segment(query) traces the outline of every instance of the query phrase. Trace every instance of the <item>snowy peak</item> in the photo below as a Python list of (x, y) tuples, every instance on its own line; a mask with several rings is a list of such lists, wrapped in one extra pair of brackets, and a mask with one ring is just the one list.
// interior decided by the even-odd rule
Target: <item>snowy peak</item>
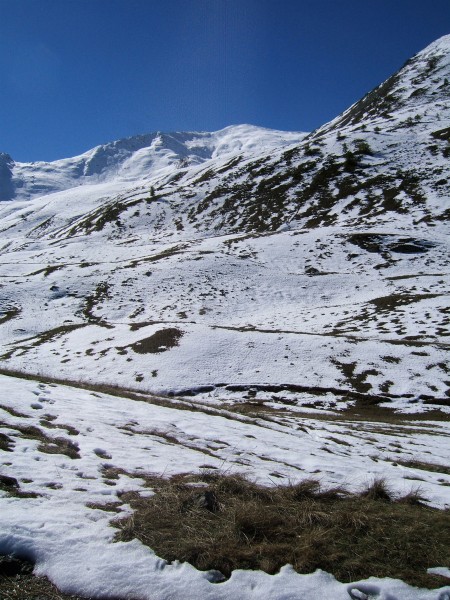
[(439, 100), (450, 95), (448, 78), (450, 77), (450, 35), (447, 35), (434, 42), (414, 57), (409, 60), (399, 74), (403, 85), (409, 86), (411, 92), (408, 98), (419, 98), (423, 96), (428, 97), (435, 96)]
[(117, 166), (129, 157), (129, 156), (143, 148), (150, 146), (158, 134), (150, 134), (146, 135), (136, 136), (99, 146), (84, 154), (79, 157), (80, 161), (83, 165), (83, 176), (88, 177), (94, 175), (101, 175), (112, 169), (117, 169)]
[(450, 119), (450, 106), (448, 100), (450, 96), (450, 34), (434, 42), (406, 62), (401, 69), (328, 124), (319, 129), (320, 133), (344, 127), (379, 126), (401, 115), (407, 125), (417, 124), (424, 116)]
[(76, 157), (49, 162), (15, 163), (7, 154), (0, 154), (0, 200), (27, 200), (31, 198), (72, 188), (80, 185), (112, 181), (130, 182), (151, 179), (159, 175), (174, 175), (178, 168), (190, 165), (197, 165), (209, 160), (236, 154), (253, 155), (270, 151), (302, 140), (306, 134), (293, 132), (283, 132), (247, 125), (240, 125), (225, 128), (216, 132), (191, 132), (155, 133), (134, 136), (98, 146)]
[[(0, 162), (0, 190), (3, 200), (25, 200), (71, 190), (86, 199), (85, 205), (77, 204), (70, 215), (55, 208), (60, 200), (65, 206), (70, 195), (53, 198), (56, 216), (53, 222), (69, 233), (105, 229), (106, 235), (123, 236), (140, 226), (146, 230), (155, 228), (167, 235), (201, 235), (209, 231), (231, 233), (275, 231), (282, 227), (356, 226), (389, 222), (396, 213), (413, 224), (441, 222), (448, 218), (448, 198), (450, 191), (448, 173), (450, 109), (450, 35), (430, 45), (407, 62), (403, 68), (335, 119), (309, 135), (296, 132), (280, 132), (249, 125), (231, 126), (216, 132), (159, 132), (127, 138), (97, 147), (79, 156), (50, 163), (16, 163), (6, 154)], [(149, 195), (155, 202), (148, 223), (134, 222), (129, 204), (145, 200)], [(76, 192), (80, 186), (90, 186), (83, 192)], [(123, 218), (110, 219), (119, 211)], [(72, 218), (77, 219), (78, 226), (72, 227)], [(60, 222), (64, 213), (68, 223)]]

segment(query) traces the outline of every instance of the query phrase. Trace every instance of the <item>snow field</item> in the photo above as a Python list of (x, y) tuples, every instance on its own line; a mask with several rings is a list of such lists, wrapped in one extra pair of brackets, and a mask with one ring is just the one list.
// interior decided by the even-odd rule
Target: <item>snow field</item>
[[(119, 492), (139, 490), (146, 494), (140, 474), (152, 473), (163, 476), (215, 468), (228, 472), (246, 473), (261, 483), (292, 482), (315, 476), (326, 486), (340, 484), (356, 490), (372, 479), (382, 476), (402, 495), (420, 481), (420, 490), (434, 505), (444, 507), (450, 503), (448, 475), (395, 465), (398, 455), (448, 464), (449, 428), (447, 422), (386, 426), (383, 432), (371, 433), (372, 423), (333, 422), (282, 415), (271, 419), (203, 413), (199, 404), (194, 412), (186, 405), (161, 406), (54, 384), (45, 384), (1, 376), (1, 429), (14, 443), (13, 451), (2, 453), (1, 473), (17, 479), (22, 492), (37, 492), (36, 498), (9, 497), (6, 492), (0, 492), (0, 552), (24, 554), (36, 561), (35, 574), (45, 574), (64, 592), (106, 597), (110, 594), (152, 599), (179, 598), (300, 598), (308, 600), (319, 597), (348, 599), (349, 589), (375, 594), (370, 597), (403, 600), (442, 600), (450, 588), (426, 592), (392, 580), (372, 580), (353, 584), (341, 584), (330, 575), (319, 571), (310, 575), (298, 575), (287, 566), (274, 576), (252, 571), (235, 571), (227, 583), (212, 583), (214, 575), (197, 571), (187, 564), (168, 564), (138, 542), (113, 543), (115, 529), (109, 525), (111, 513), (87, 507), (88, 503), (101, 504), (117, 501)], [(36, 441), (14, 428), (26, 425), (37, 427), (47, 436), (69, 438), (79, 446), (79, 458), (43, 452)], [(118, 469), (118, 479), (110, 479), (106, 467)], [(41, 423), (46, 422), (51, 421), (52, 430)], [(129, 510), (126, 505), (121, 507), (122, 515)]]

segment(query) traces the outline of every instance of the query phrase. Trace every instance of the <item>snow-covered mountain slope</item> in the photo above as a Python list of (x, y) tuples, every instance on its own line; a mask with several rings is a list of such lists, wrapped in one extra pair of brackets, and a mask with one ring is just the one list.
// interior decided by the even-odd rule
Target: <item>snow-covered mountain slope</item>
[(201, 164), (211, 160), (235, 156), (253, 156), (259, 153), (268, 153), (273, 149), (300, 142), (306, 134), (286, 132), (279, 132), (249, 125), (229, 126), (221, 131), (209, 133), (184, 132), (166, 133), (159, 132), (146, 135), (140, 135), (99, 146), (79, 156), (47, 163), (43, 162), (24, 163), (16, 162), (7, 154), (0, 154), (0, 200), (23, 200), (45, 195), (78, 186), (92, 183), (116, 181), (121, 183), (134, 182), (176, 173), (179, 168)]
[[(302, 391), (333, 395), (335, 401), (363, 396), (403, 404), (404, 410), (415, 410), (433, 402), (445, 407), (449, 402), (447, 355), (449, 330), (448, 281), (449, 106), (450, 35), (429, 46), (406, 64), (404, 68), (332, 122), (309, 135), (282, 133), (243, 125), (211, 133), (142, 136), (96, 148), (82, 156), (54, 163), (16, 166), (4, 158), (5, 169), (24, 177), (22, 189), (9, 182), (18, 199), (3, 202), (0, 207), (1, 251), (2, 365), (62, 377), (100, 381), (162, 393), (205, 393), (213, 400), (234, 396), (235, 390), (254, 388), (278, 401), (288, 393), (300, 404)], [(59, 188), (65, 189), (23, 201), (26, 195)]]
[[(19, 164), (0, 154), (0, 477), (0, 554), (12, 552), (29, 558), (65, 592), (97, 597), (179, 599), (336, 599), (449, 600), (450, 588), (422, 591), (390, 578), (342, 584), (323, 571), (301, 576), (286, 566), (275, 577), (256, 571), (236, 571), (224, 584), (186, 564), (168, 564), (137, 541), (114, 543), (107, 502), (125, 514), (131, 513), (120, 493), (131, 490), (149, 495), (140, 474), (170, 475), (212, 469), (251, 474), (267, 486), (315, 477), (326, 485), (343, 485), (352, 490), (383, 476), (398, 495), (418, 486), (430, 505), (449, 507), (449, 277), (450, 36), (443, 37), (418, 54), (391, 78), (331, 122), (309, 134), (279, 132), (239, 125), (214, 133), (151, 134), (100, 146), (78, 157), (50, 163)], [(432, 572), (448, 574), (450, 565), (431, 564)]]

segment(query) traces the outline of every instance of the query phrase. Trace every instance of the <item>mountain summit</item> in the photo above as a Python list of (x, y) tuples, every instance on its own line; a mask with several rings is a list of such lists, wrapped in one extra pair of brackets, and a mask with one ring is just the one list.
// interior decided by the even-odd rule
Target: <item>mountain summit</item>
[(248, 125), (228, 127), (213, 133), (184, 132), (164, 133), (159, 132), (127, 138), (99, 146), (79, 156), (52, 162), (16, 163), (8, 154), (0, 154), (0, 200), (28, 199), (81, 185), (109, 182), (131, 183), (173, 173), (181, 167), (196, 166), (207, 161), (239, 153), (245, 156), (252, 156), (261, 152), (270, 153), (273, 149), (300, 142), (306, 134), (275, 131)]
[[(275, 230), (281, 226), (295, 222), (296, 226), (369, 223), (391, 218), (391, 212), (400, 212), (415, 222), (422, 220), (447, 219), (450, 184), (446, 174), (450, 149), (450, 36), (444, 36), (410, 59), (403, 68), (335, 119), (310, 134), (279, 132), (251, 126), (236, 126), (212, 133), (156, 133), (133, 137), (97, 147), (79, 156), (50, 163), (16, 163), (8, 154), (0, 154), (0, 195), (3, 200), (25, 200), (81, 186), (110, 184), (111, 188), (98, 188), (98, 193), (105, 198), (119, 191), (126, 195), (127, 189), (152, 187), (169, 200), (175, 219), (186, 227), (219, 227), (226, 231)], [(169, 232), (175, 226), (172, 220), (166, 224)]]
[(440, 114), (448, 110), (448, 99), (450, 95), (450, 34), (435, 41), (408, 61), (401, 69), (334, 120), (320, 128), (320, 133), (336, 128), (362, 125), (375, 127), (400, 115), (409, 123), (409, 117), (417, 123), (427, 116), (430, 123), (433, 116), (439, 121), (448, 118), (448, 114)]

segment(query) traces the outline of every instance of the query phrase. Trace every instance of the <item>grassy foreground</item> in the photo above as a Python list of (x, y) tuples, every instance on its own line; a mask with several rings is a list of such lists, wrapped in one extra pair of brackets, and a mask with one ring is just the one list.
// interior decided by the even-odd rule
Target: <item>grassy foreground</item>
[(0, 596), (1, 600), (91, 600), (89, 599), (83, 599), (77, 596), (67, 595), (60, 593), (56, 587), (45, 577), (37, 577), (32, 574), (33, 568), (33, 564), (27, 560), (11, 556), (0, 556)]
[(176, 476), (168, 480), (149, 478), (149, 484), (156, 491), (152, 497), (142, 497), (137, 493), (126, 493), (122, 498), (135, 510), (132, 516), (114, 522), (120, 528), (116, 538), (124, 541), (137, 538), (149, 546), (162, 558), (189, 562), (201, 570), (216, 569), (228, 577), (234, 569), (261, 569), (269, 573), (276, 573), (282, 565), (289, 563), (300, 573), (309, 573), (318, 568), (331, 572), (339, 581), (348, 582), (373, 576), (398, 578), (418, 587), (437, 588), (447, 584), (447, 579), (426, 574), (426, 568), (450, 565), (450, 511), (433, 509), (422, 504), (417, 492), (395, 499), (385, 484), (379, 480), (359, 494), (350, 494), (341, 489), (322, 490), (318, 482), (309, 480), (296, 485), (270, 488), (259, 486), (238, 475), (219, 475), (210, 473), (200, 476)]

